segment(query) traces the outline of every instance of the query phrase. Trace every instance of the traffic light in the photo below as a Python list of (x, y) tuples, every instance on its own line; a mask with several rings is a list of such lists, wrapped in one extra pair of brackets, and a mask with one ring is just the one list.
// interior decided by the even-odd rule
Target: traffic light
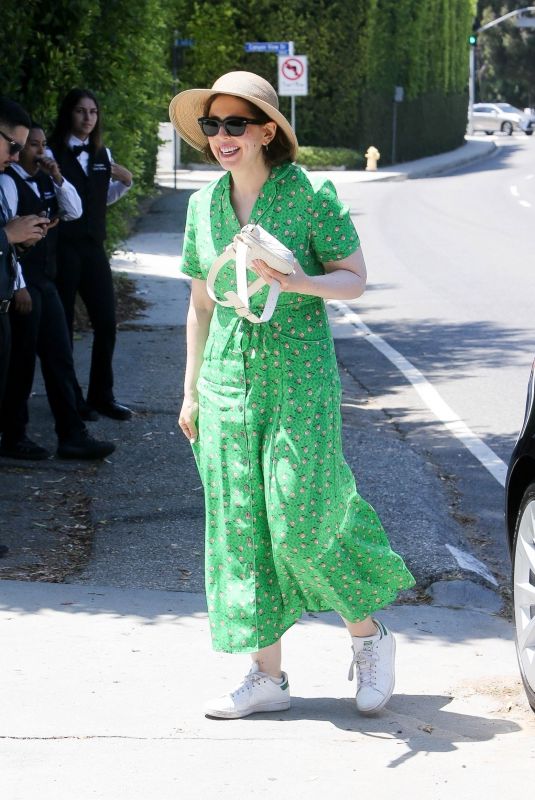
[(468, 43), (469, 41), (470, 46), (477, 46), (478, 37), (476, 33), (471, 33), (468, 38)]

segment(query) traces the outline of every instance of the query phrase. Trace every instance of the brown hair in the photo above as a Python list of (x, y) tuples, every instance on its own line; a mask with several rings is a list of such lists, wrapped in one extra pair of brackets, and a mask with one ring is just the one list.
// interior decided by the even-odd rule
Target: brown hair
[[(267, 147), (262, 147), (262, 154), (266, 164), (270, 167), (285, 163), (291, 160), (292, 147), (288, 139), (285, 134), (279, 126), (277, 126), (275, 135)], [(237, 98), (244, 102), (249, 108), (251, 115), (254, 119), (264, 123), (273, 121), (266, 113), (253, 103), (243, 98)], [(212, 164), (219, 164), (212, 152), (208, 141), (202, 149), (206, 161)], [(226, 95), (213, 94), (206, 102), (203, 112), (203, 116), (209, 116), (211, 107), (215, 98)]]
[(60, 105), (56, 122), (55, 127), (50, 137), (49, 142), (52, 148), (63, 149), (67, 147), (67, 141), (71, 132), (72, 124), (72, 112), (82, 98), (87, 98), (94, 102), (98, 112), (96, 125), (89, 135), (89, 145), (93, 153), (102, 148), (101, 118), (101, 111), (99, 103), (94, 93), (87, 89), (74, 88), (67, 93)]

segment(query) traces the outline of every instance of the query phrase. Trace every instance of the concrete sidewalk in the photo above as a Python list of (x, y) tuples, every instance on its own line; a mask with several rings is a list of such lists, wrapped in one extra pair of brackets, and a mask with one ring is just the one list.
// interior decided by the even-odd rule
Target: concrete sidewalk
[(438, 800), (483, 796), (488, 800), (524, 798), (535, 753), (535, 722), (520, 693), (510, 625), (485, 613), (428, 606), (393, 606), (380, 616), (396, 632), (398, 647), (397, 689), (387, 708), (375, 718), (360, 717), (354, 709), (354, 685), (346, 681), (350, 655), (348, 636), (333, 613), (307, 617), (286, 634), (284, 665), (289, 674), (294, 705), (288, 713), (256, 715), (239, 721), (211, 721), (202, 715), (202, 701), (235, 685), (248, 668), (248, 657), (211, 653), (204, 598), (199, 594), (0, 581), (2, 659), (0, 747), (2, 797), (6, 800), (146, 800), (262, 798), (344, 798), (370, 794), (378, 800), (425, 796)]

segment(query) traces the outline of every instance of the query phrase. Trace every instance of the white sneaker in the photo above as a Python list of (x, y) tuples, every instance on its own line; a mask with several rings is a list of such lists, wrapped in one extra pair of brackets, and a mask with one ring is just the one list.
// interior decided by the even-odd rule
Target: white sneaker
[(267, 674), (260, 671), (257, 663), (255, 662), (241, 684), (230, 693), (211, 701), (205, 705), (205, 714), (212, 717), (231, 719), (241, 718), (257, 712), (272, 712), (290, 709), (290, 696), (288, 678), (286, 673), (282, 672), (282, 679), (281, 684)]
[(384, 707), (392, 695), (395, 681), (394, 669), (395, 659), (395, 640), (393, 635), (379, 620), (373, 619), (379, 633), (368, 637), (352, 637), (353, 658), (349, 670), (348, 679), (352, 681), (354, 668), (356, 668), (357, 682), (356, 704), (358, 711), (364, 714), (373, 714)]

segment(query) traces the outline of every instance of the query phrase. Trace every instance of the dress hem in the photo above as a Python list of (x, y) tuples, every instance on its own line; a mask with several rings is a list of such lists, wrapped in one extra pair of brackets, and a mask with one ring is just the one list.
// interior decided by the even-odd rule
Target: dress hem
[[(256, 647), (252, 647), (248, 646), (230, 649), (226, 647), (221, 647), (215, 646), (212, 642), (212, 649), (216, 652), (222, 652), (232, 654), (240, 654), (253, 653), (277, 643), (281, 640), (283, 635), (302, 617), (303, 613), (325, 613), (334, 612), (342, 616), (341, 612), (331, 607), (319, 607), (302, 607), (298, 614), (286, 626), (279, 637), (271, 641), (259, 643)], [(393, 603), (401, 591), (405, 591), (411, 588), (416, 584), (414, 580), (409, 585), (401, 587), (391, 595), (383, 602), (378, 604), (372, 609), (368, 609), (364, 615), (355, 620), (345, 619), (352, 624), (362, 621), (368, 617), (373, 616), (375, 612), (383, 609)]]

